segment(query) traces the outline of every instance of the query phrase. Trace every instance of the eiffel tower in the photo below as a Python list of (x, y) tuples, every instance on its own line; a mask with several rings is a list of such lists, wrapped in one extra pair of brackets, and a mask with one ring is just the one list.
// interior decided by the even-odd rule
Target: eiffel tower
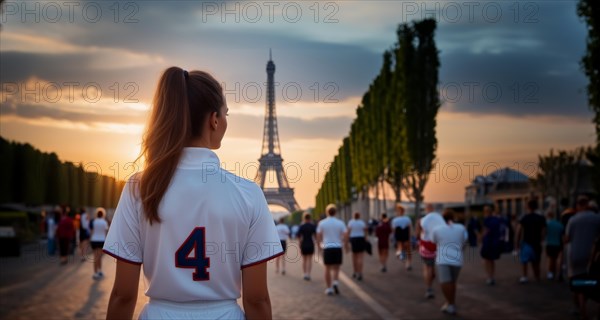
[[(259, 168), (256, 176), (255, 181), (262, 189), (268, 204), (272, 204), (281, 206), (292, 212), (299, 210), (299, 206), (294, 197), (294, 190), (290, 186), (282, 164), (283, 160), (281, 156), (277, 120), (275, 109), (275, 96), (274, 81), (275, 65), (272, 60), (271, 51), (270, 52), (266, 70), (267, 72), (267, 90), (266, 111), (264, 125), (264, 131), (261, 156), (259, 160)], [(278, 188), (265, 188), (265, 184), (268, 171), (274, 171), (277, 181)]]

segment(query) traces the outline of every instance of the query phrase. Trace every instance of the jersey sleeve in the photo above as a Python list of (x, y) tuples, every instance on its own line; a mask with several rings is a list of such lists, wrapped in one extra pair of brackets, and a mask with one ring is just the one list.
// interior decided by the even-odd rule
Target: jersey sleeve
[(270, 212), (262, 191), (256, 197), (259, 199), (252, 219), (250, 223), (249, 231), (246, 243), (245, 242), (242, 258), (241, 269), (265, 262), (283, 254), (283, 250), (273, 218)]
[(134, 264), (141, 264), (143, 260), (143, 247), (140, 234), (140, 225), (138, 209), (133, 197), (131, 190), (136, 184), (131, 179), (125, 185), (115, 212), (111, 226), (108, 231), (107, 237), (104, 244), (103, 251), (109, 255), (119, 260)]

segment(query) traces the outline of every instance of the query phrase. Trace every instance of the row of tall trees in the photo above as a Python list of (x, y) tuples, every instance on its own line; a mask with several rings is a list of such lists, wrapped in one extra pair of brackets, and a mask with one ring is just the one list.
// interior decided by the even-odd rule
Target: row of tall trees
[(401, 24), (397, 31), (397, 43), (383, 55), (383, 64), (379, 73), (363, 96), (359, 106), (348, 137), (344, 138), (343, 143), (333, 161), (317, 194), (315, 212), (322, 213), (329, 202), (347, 206), (356, 196), (367, 200), (373, 192), (376, 199), (388, 184), (393, 189), (396, 201), (400, 201), (403, 193), (418, 207), (423, 201), (423, 193), (436, 157), (437, 142), (436, 135), (436, 117), (440, 106), (439, 95), (437, 89), (438, 79), (439, 59), (434, 37), (436, 22), (431, 18), (409, 24)]
[(55, 153), (45, 153), (38, 150), (29, 144), (10, 142), (0, 137), (0, 178), (0, 203), (22, 203), (28, 205), (43, 205), (68, 204), (73, 207), (89, 206), (113, 208), (117, 205), (124, 182), (118, 181), (111, 177), (85, 170), (83, 164), (76, 165), (71, 162), (61, 162)]
[(600, 2), (595, 0), (580, 0), (577, 7), (577, 14), (583, 19), (587, 26), (586, 51), (580, 62), (583, 70), (589, 81), (587, 87), (588, 104), (590, 108), (594, 113), (593, 123), (595, 124), (596, 134), (596, 147), (587, 151), (587, 157), (591, 164), (591, 178), (596, 194), (600, 196)]

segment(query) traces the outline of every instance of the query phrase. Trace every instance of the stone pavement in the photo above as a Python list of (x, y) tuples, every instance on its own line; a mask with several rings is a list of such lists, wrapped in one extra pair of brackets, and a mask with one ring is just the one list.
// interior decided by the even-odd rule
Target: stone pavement
[[(380, 318), (421, 319), (578, 319), (568, 314), (572, 306), (567, 284), (544, 280), (540, 283), (518, 284), (520, 267), (511, 255), (506, 255), (499, 261), (496, 287), (485, 286), (485, 279), (478, 253), (468, 258), (459, 278), (459, 291), (457, 297), (459, 315), (454, 317), (442, 314), (439, 310), (443, 300), (438, 283), (434, 286), (436, 297), (431, 300), (423, 299), (424, 287), (421, 275), (421, 262), (415, 259), (412, 271), (408, 272), (402, 268), (400, 262), (390, 257), (387, 274), (380, 273), (376, 256), (366, 256), (364, 281), (360, 282), (349, 279), (352, 273), (350, 253), (345, 255), (343, 269), (345, 274), (341, 286), (341, 295), (330, 297), (324, 295), (323, 267), (319, 263), (313, 266), (312, 282), (302, 280), (300, 257), (297, 253), (297, 246), (292, 242), (287, 255), (286, 275), (275, 274), (273, 263), (269, 263), (269, 285), (274, 318), (279, 319), (376, 319)], [(0, 319), (103, 319), (106, 315), (106, 309), (114, 277), (115, 259), (104, 256), (104, 270), (106, 278), (99, 281), (92, 280), (92, 260), (81, 262), (76, 258), (64, 266), (59, 266), (57, 257), (46, 256), (45, 243), (24, 247), (21, 258), (0, 258)], [(136, 316), (146, 300), (143, 281), (141, 280)], [(591, 302), (588, 309), (592, 317), (598, 317), (598, 306)], [(378, 305), (382, 310), (372, 308)]]

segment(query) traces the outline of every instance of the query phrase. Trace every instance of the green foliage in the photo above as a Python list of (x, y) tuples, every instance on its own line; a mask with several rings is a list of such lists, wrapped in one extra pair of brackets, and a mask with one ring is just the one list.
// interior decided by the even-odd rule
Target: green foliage
[(592, 185), (596, 193), (597, 201), (600, 202), (600, 144), (597, 144), (596, 147), (590, 147), (586, 149), (585, 154), (586, 158), (590, 163), (592, 167), (590, 172), (591, 176)]
[(61, 162), (55, 153), (43, 153), (29, 144), (22, 144), (8, 141), (0, 136), (0, 173), (2, 178), (0, 182), (0, 203), (23, 203), (27, 205), (56, 204), (67, 204), (74, 208), (82, 206), (101, 206), (109, 208), (115, 208), (120, 194), (125, 182), (117, 181), (111, 177), (99, 175), (95, 173), (86, 172), (81, 164), (77, 166), (70, 162)]
[[(577, 188), (579, 184), (578, 180), (580, 173), (582, 160), (586, 158), (586, 151), (583, 147), (572, 151), (559, 151), (556, 153), (552, 149), (549, 155), (540, 155), (538, 163), (539, 172), (533, 183), (543, 193), (554, 197), (559, 203), (564, 200), (568, 201), (570, 207), (573, 207), (575, 199), (579, 192)], [(559, 210), (558, 206), (554, 209)]]
[(600, 144), (600, 19), (600, 3), (596, 0), (580, 0), (577, 7), (577, 14), (586, 22), (588, 31), (586, 52), (581, 61), (581, 65), (589, 81), (587, 88), (589, 106), (595, 113), (594, 121), (596, 129), (597, 139), (597, 144)]
[(587, 152), (587, 156), (592, 165), (591, 176), (596, 193), (600, 196), (600, 2), (596, 0), (580, 0), (577, 7), (577, 13), (585, 22), (587, 26), (588, 34), (586, 41), (586, 52), (581, 61), (581, 66), (589, 81), (587, 86), (588, 102), (590, 108), (595, 114), (593, 120), (596, 131), (596, 148), (590, 148)]
[(14, 173), (16, 169), (14, 161), (15, 159), (14, 153), (14, 149), (13, 145), (4, 139), (0, 139), (0, 177), (2, 177), (0, 180), (0, 203), (5, 203), (10, 201), (15, 198), (15, 188)]
[(296, 211), (291, 214), (291, 215), (287, 217), (286, 222), (287, 224), (291, 226), (294, 225), (300, 225), (302, 221), (303, 211)]
[(400, 201), (402, 191), (418, 202), (422, 200), (422, 194), (434, 163), (437, 145), (436, 132), (436, 118), (440, 105), (437, 89), (439, 64), (438, 51), (435, 45), (434, 36), (436, 25), (435, 20), (427, 19), (416, 23), (400, 25), (397, 32), (398, 43), (389, 51), (384, 52), (381, 70), (369, 87), (356, 111), (357, 115), (351, 126), (350, 135), (346, 137), (325, 177), (316, 197), (315, 214), (323, 213), (328, 203), (340, 205), (348, 204), (358, 192), (367, 195), (369, 188), (376, 187), (380, 181), (386, 180), (394, 190), (396, 201)]

